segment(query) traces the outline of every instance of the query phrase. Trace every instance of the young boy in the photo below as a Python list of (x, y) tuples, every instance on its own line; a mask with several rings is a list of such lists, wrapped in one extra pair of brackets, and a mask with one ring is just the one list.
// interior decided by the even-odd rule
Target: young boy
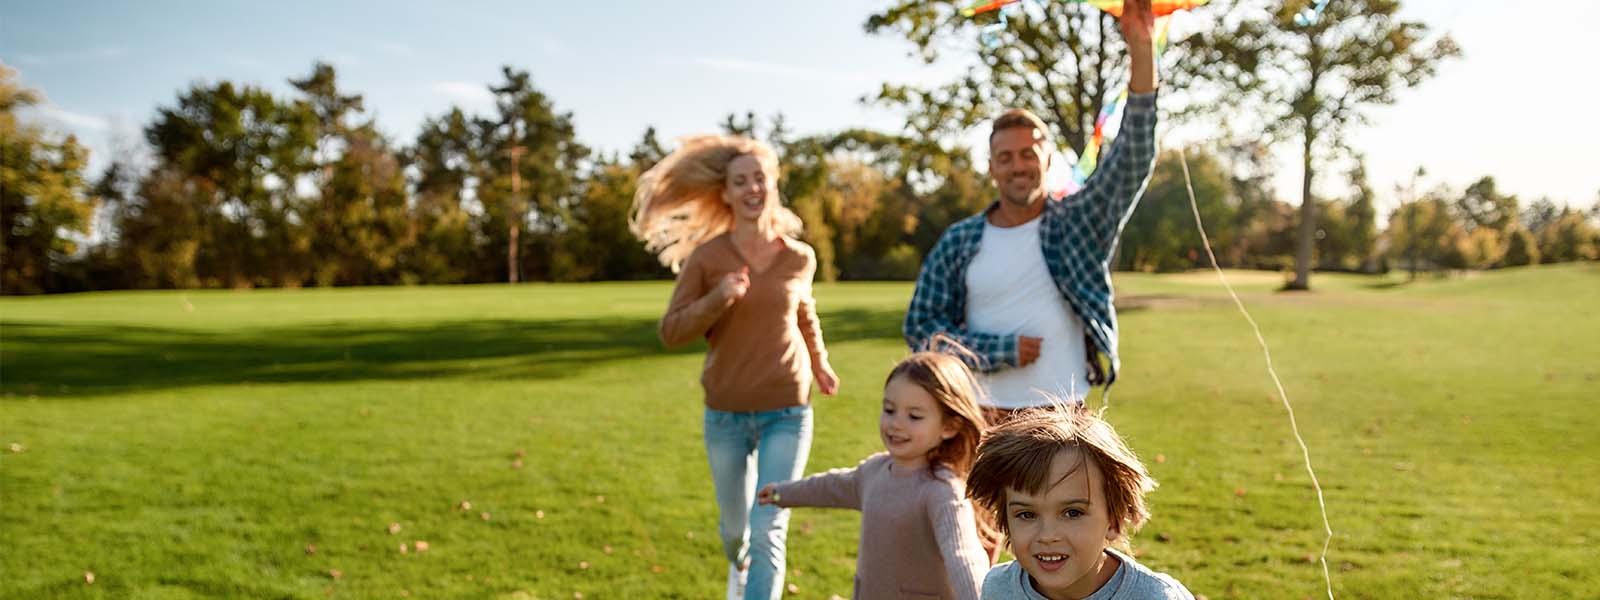
[(983, 441), (968, 480), (967, 495), (994, 518), (1017, 560), (994, 566), (986, 576), (981, 592), (984, 600), (1194, 600), (1190, 592), (1174, 578), (1151, 570), (1108, 546), (1129, 536), (1149, 518), (1143, 496), (1157, 486), (1139, 460), (1109, 424), (1081, 406), (1023, 412), (997, 428)]

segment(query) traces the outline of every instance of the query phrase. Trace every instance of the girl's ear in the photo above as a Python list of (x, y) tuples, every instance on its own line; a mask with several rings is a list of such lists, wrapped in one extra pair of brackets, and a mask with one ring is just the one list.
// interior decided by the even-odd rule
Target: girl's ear
[(943, 420), (941, 435), (942, 440), (949, 440), (956, 436), (960, 431), (959, 419), (946, 416)]

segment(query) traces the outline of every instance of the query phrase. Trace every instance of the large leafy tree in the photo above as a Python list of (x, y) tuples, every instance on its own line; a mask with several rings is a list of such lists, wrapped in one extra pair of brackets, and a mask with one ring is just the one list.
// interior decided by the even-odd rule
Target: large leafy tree
[(406, 153), (412, 176), (412, 208), (409, 214), (409, 233), (417, 242), (401, 256), (407, 272), (418, 281), (433, 283), (455, 283), (470, 280), (473, 275), (475, 241), (471, 215), (464, 205), (482, 173), (482, 154), (473, 121), (457, 107), (447, 113), (425, 120), (415, 143)]
[(11, 69), (0, 64), (0, 238), (0, 292), (7, 294), (33, 294), (47, 291), (58, 266), (79, 249), (74, 235), (88, 235), (96, 201), (88, 192), (83, 173), (88, 154), (86, 149), (70, 136), (57, 140), (39, 127), (20, 124), (13, 111), (39, 102), (39, 95), (16, 84)]
[(534, 87), (530, 74), (507, 66), (502, 69), (504, 80), (488, 87), (496, 99), (497, 114), (475, 119), (483, 171), (475, 191), (482, 208), (479, 232), (490, 248), (501, 248), (500, 252), (487, 251), (483, 263), (496, 267), (513, 281), (532, 279), (574, 279), (575, 260), (560, 247), (561, 233), (571, 222), (570, 210), (581, 192), (579, 178), (590, 150), (576, 140), (571, 113), (557, 112), (551, 99)]
[[(1134, 213), (1125, 227), (1117, 258), (1119, 268), (1146, 271), (1169, 271), (1186, 269), (1205, 264), (1204, 250), (1192, 213), (1182, 167), (1174, 149), (1159, 161), (1147, 189), (1143, 207)], [(1187, 157), (1196, 202), (1213, 246), (1219, 248), (1233, 247), (1236, 236), (1234, 216), (1239, 206), (1231, 191), (1226, 165), (1215, 154), (1193, 150)]]
[(981, 42), (980, 30), (998, 21), (998, 11), (971, 18), (961, 15), (961, 9), (971, 4), (968, 0), (898, 0), (868, 18), (864, 28), (870, 33), (901, 36), (914, 45), (918, 57), (931, 65), (951, 55), (977, 57), (961, 76), (951, 82), (926, 88), (888, 82), (866, 99), (907, 111), (907, 134), (924, 139), (940, 139), (959, 134), (1010, 107), (1027, 108), (1040, 115), (1055, 131), (1057, 141), (1079, 154), (1091, 136), (1097, 111), (1120, 91), (1126, 80), (1125, 52), (1116, 18), (1083, 4), (1054, 2), (1028, 4), (1027, 17), (1006, 19), (1007, 29), (995, 36), (993, 46)]
[(295, 106), (315, 113), (318, 125), (316, 167), (309, 179), (315, 182), (316, 196), (301, 204), (305, 214), (302, 221), (311, 227), (311, 247), (315, 260), (315, 281), (322, 285), (392, 284), (402, 281), (402, 256), (415, 240), (415, 232), (410, 230), (405, 179), (398, 156), (372, 120), (356, 121), (365, 113), (361, 95), (345, 95), (338, 89), (336, 72), (330, 64), (316, 63), (307, 78), (290, 81), (304, 96)]
[(1317, 220), (1313, 184), (1321, 166), (1341, 152), (1343, 138), (1350, 128), (1366, 123), (1365, 108), (1394, 103), (1400, 90), (1417, 85), (1434, 75), (1440, 61), (1460, 55), (1460, 50), (1448, 35), (1429, 41), (1429, 29), (1423, 23), (1399, 19), (1399, 0), (1345, 0), (1327, 3), (1321, 18), (1308, 26), (1297, 23), (1295, 18), (1312, 0), (1244, 0), (1230, 5), (1227, 15), (1188, 39), (1179, 70), (1195, 75), (1190, 84), (1212, 84), (1231, 100), (1226, 104), (1241, 117), (1260, 118), (1259, 127), (1276, 140), (1299, 140), (1302, 177), (1300, 218), (1295, 260), (1295, 277), (1288, 288), (1309, 289)]
[[(263, 89), (225, 81), (210, 85), (198, 83), (179, 96), (177, 105), (160, 108), (155, 121), (144, 131), (158, 163), (140, 193), (141, 200), (155, 210), (135, 210), (133, 228), (147, 230), (161, 239), (162, 254), (180, 253), (167, 263), (192, 265), (192, 277), (207, 286), (299, 285), (310, 276), (313, 258), (296, 188), (298, 181), (314, 167), (319, 125), (317, 114), (301, 106), (280, 101)], [(196, 283), (176, 270), (176, 286)], [(175, 223), (158, 220), (165, 213), (183, 214)], [(191, 227), (187, 230), (160, 231), (174, 225)]]

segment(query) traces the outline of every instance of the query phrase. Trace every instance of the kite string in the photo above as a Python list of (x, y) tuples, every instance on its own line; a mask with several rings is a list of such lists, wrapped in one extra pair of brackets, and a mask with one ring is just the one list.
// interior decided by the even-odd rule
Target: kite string
[(1305, 467), (1316, 493), (1326, 537), (1319, 557), (1329, 600), (1334, 600), (1330, 574), (1327, 562), (1327, 553), (1333, 536), (1323, 492), (1313, 468), (1308, 447), (1300, 433), (1294, 411), (1274, 366), (1270, 351), (1258, 325), (1246, 308), (1220, 268), (1205, 232), (1192, 185), (1188, 166), (1183, 151), (1178, 151), (1192, 212), (1208, 258), (1220, 281), (1243, 316), (1252, 328), (1265, 358), (1267, 369), (1289, 418), (1293, 434), (1301, 449)]

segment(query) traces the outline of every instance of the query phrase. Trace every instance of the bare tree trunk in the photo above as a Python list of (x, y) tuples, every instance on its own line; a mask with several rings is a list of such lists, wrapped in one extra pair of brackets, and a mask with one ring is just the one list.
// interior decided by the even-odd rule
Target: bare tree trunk
[(519, 274), (520, 268), (518, 255), (519, 223), (512, 223), (509, 229), (508, 258), (508, 281), (513, 284), (519, 282)]
[(1300, 210), (1300, 219), (1296, 249), (1295, 268), (1295, 279), (1285, 288), (1292, 290), (1310, 290), (1309, 277), (1313, 255), (1316, 226), (1315, 202), (1312, 196), (1312, 183), (1314, 175), (1314, 168), (1312, 162), (1312, 153), (1314, 138), (1313, 124), (1308, 118), (1305, 125), (1303, 160), (1302, 204)]
[(523, 146), (515, 146), (510, 149), (512, 157), (512, 196), (508, 213), (509, 226), (508, 247), (508, 282), (513, 284), (518, 283), (520, 278), (519, 247), (519, 235), (524, 215), (520, 195), (520, 157), (524, 151)]

